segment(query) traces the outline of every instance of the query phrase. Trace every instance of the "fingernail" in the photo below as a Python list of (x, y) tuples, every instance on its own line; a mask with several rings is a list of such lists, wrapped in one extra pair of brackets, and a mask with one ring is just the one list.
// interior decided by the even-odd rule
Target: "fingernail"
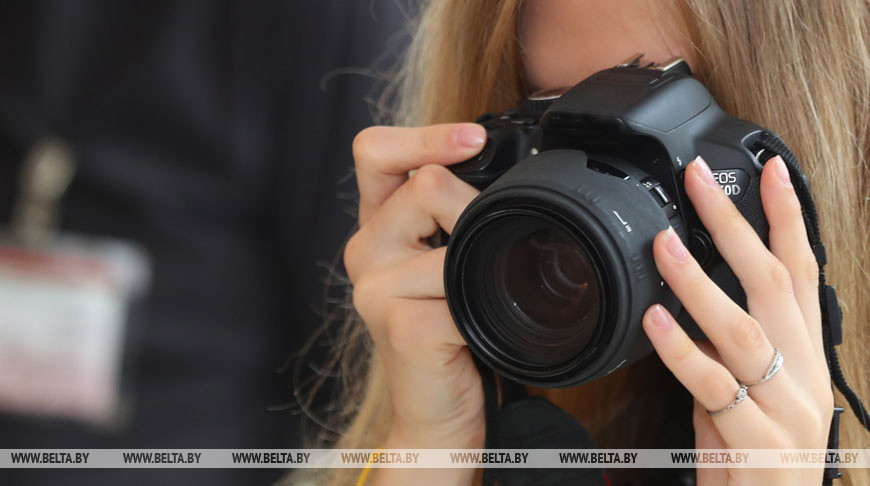
[(664, 331), (670, 329), (672, 324), (661, 305), (655, 304), (650, 312), (650, 317), (653, 325), (659, 330)]
[(454, 132), (454, 136), (458, 144), (464, 147), (471, 148), (480, 148), (485, 144), (486, 138), (486, 134), (484, 128), (479, 125), (473, 124), (467, 124), (462, 126)]
[(688, 251), (674, 231), (672, 227), (669, 227), (665, 235), (665, 245), (668, 252), (671, 256), (679, 262), (685, 262), (688, 256)]
[(719, 188), (719, 186), (714, 179), (713, 175), (709, 167), (703, 159), (699, 156), (692, 162), (699, 170), (695, 171), (703, 182), (709, 186)]
[(789, 187), (792, 186), (789, 173), (787, 168), (783, 160), (780, 156), (775, 156), (770, 162), (774, 163), (774, 168), (779, 178), (783, 184)]

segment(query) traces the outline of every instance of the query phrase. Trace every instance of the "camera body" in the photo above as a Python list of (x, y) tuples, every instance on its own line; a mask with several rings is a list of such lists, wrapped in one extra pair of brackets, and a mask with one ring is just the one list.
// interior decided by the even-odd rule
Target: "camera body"
[(768, 229), (760, 198), (760, 177), (763, 164), (770, 156), (757, 146), (760, 136), (773, 136), (763, 128), (724, 113), (682, 60), (641, 67), (640, 56), (622, 65), (596, 73), (560, 95), (536, 97), (519, 102), (515, 109), (496, 115), (485, 115), (478, 120), (487, 130), (488, 140), (479, 156), (451, 168), (456, 176), (483, 191), (461, 215), (449, 240), (445, 268), (445, 287), (451, 314), (473, 353), (483, 362), (511, 380), (536, 386), (570, 387), (601, 377), (648, 354), (652, 348), (640, 326), (642, 313), (655, 302), (665, 306), (693, 337), (704, 337), (656, 271), (651, 244), (657, 233), (671, 225), (712, 279), (731, 298), (745, 309), (746, 299), (738, 280), (716, 251), (711, 239), (692, 208), (681, 181), (687, 164), (700, 154), (710, 167), (716, 180), (766, 244)]

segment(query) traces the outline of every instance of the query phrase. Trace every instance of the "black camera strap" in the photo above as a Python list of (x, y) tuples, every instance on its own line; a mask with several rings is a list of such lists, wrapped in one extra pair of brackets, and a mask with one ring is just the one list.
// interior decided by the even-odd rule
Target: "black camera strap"
[[(587, 430), (569, 414), (542, 397), (529, 397), (525, 386), (500, 377), (491, 369), (475, 358), (475, 362), (480, 372), (484, 391), (486, 431), (485, 448), (490, 449), (595, 449), (595, 444)], [(523, 468), (501, 469), (494, 467), (488, 467), (483, 470), (483, 486), (525, 486), (531, 484), (542, 486), (573, 484), (587, 486), (604, 486), (608, 484), (601, 468), (569, 468), (553, 469)]]
[[(808, 237), (819, 267), (819, 296), (821, 309), (823, 345), (832, 383), (843, 394), (856, 416), (864, 427), (870, 432), (870, 415), (861, 400), (847, 382), (841, 368), (835, 346), (841, 344), (843, 339), (842, 322), (842, 314), (834, 287), (826, 285), (824, 267), (827, 262), (825, 246), (821, 239), (816, 208), (810, 192), (808, 179), (801, 169), (795, 156), (782, 140), (770, 133), (764, 132), (753, 148), (755, 153), (761, 152), (758, 160), (763, 164), (775, 156), (780, 155), (785, 163), (801, 205)], [(828, 450), (837, 450), (839, 445), (839, 416), (843, 411), (843, 407), (835, 407), (827, 446)], [(837, 468), (827, 468), (822, 485), (831, 485), (834, 479), (843, 476)]]
[[(485, 448), (492, 449), (517, 447), (518, 441), (536, 447), (594, 448), (594, 444), (586, 431), (569, 415), (544, 399), (529, 399), (524, 386), (502, 378), (475, 357), (475, 362), (481, 376), (484, 395), (485, 417)], [(809, 241), (819, 266), (819, 295), (822, 318), (823, 345), (832, 383), (844, 396), (862, 425), (870, 432), (870, 415), (861, 400), (847, 382), (841, 368), (835, 346), (842, 343), (842, 314), (834, 287), (826, 285), (824, 268), (827, 262), (825, 246), (821, 240), (816, 209), (809, 188), (809, 183), (792, 152), (777, 136), (764, 132), (752, 147), (762, 165), (777, 155), (781, 156), (787, 167), (800, 202)], [(538, 474), (534, 481), (540, 486), (551, 484), (605, 484), (601, 470), (575, 469), (551, 470), (517, 469), (509, 475), (504, 473), (508, 471), (490, 467), (483, 470), (483, 486), (509, 486), (528, 483), (527, 474)], [(835, 407), (828, 439), (827, 450), (839, 449), (839, 416), (845, 410), (841, 407)], [(825, 468), (822, 486), (831, 486), (834, 479), (843, 476), (837, 467)], [(529, 434), (537, 437), (536, 444), (530, 444), (522, 439), (527, 425), (536, 426), (536, 432), (550, 429), (550, 433)], [(522, 479), (514, 475), (515, 471), (524, 471)], [(540, 474), (551, 474), (553, 478), (543, 478)]]

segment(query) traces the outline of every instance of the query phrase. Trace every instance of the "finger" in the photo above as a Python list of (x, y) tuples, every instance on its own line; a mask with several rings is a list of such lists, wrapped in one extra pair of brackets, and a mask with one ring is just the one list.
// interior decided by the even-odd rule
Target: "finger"
[[(783, 384), (779, 388), (772, 393), (761, 393), (765, 387), (754, 385), (749, 387), (749, 392), (756, 400), (760, 407), (768, 413), (773, 410), (779, 411), (785, 409), (790, 412), (792, 404), (784, 404), (782, 388), (788, 388), (791, 394), (797, 394), (793, 379), (786, 379), (785, 381), (783, 376), (778, 379), (788, 382)], [(709, 340), (699, 339), (693, 341), (704, 354), (718, 363), (727, 366), (712, 343)], [(786, 373), (781, 370), (780, 373)]]
[(436, 249), (416, 254), (390, 266), (378, 268), (377, 271), (368, 272), (355, 283), (353, 291), (354, 306), (363, 319), (369, 322), (381, 322), (386, 320), (386, 309), (381, 303), (384, 299), (400, 298), (407, 299), (433, 299), (444, 298), (443, 269), (446, 247)]
[[(697, 399), (693, 399), (693, 422), (696, 433), (696, 449), (725, 449), (729, 447), (724, 440), (713, 422), (712, 417), (707, 412)], [(705, 433), (697, 433), (702, 431)]]
[(770, 227), (769, 239), (771, 251), (786, 267), (790, 275), (797, 302), (802, 312), (809, 336), (819, 362), (825, 363), (821, 327), (821, 315), (818, 290), (819, 286), (819, 271), (818, 264), (809, 243), (799, 201), (790, 180), (788, 171), (781, 157), (777, 156), (767, 162), (762, 173), (761, 188), (761, 197), (765, 214)]
[(409, 256), (430, 249), (424, 239), (433, 235), (441, 228), (451, 233), (460, 213), (478, 193), (476, 189), (457, 178), (445, 168), (437, 165), (427, 165), (418, 170), (410, 179), (389, 197), (367, 223), (351, 238), (345, 251), (345, 262), (349, 277), (354, 281), (355, 276), (371, 266), (387, 266)]
[(392, 295), (405, 298), (416, 299), (432, 299), (445, 298), (445, 293), (443, 273), (446, 251), (446, 247), (440, 247), (414, 255), (390, 267), (377, 270), (389, 287)]
[[(693, 400), (693, 425), (695, 432), (695, 449), (727, 449), (728, 447), (710, 416), (703, 407), (697, 400)], [(721, 486), (727, 484), (728, 470), (725, 468), (711, 468), (701, 467), (696, 470), (696, 484), (711, 485)]]
[(445, 246), (413, 255), (393, 264), (365, 274), (355, 283), (353, 291), (354, 305), (359, 313), (364, 317), (373, 320), (382, 320), (383, 316), (370, 311), (381, 299), (397, 297), (408, 299), (444, 299), (444, 256), (447, 251)]
[[(661, 305), (654, 305), (649, 308), (643, 317), (643, 327), (661, 360), (681, 383), (706, 410), (721, 410), (733, 402), (740, 387), (734, 377), (727, 369), (703, 353)], [(763, 430), (770, 426), (770, 420), (759, 408), (750, 396), (727, 412), (713, 416), (712, 420), (724, 440), (734, 448), (750, 448), (761, 445), (762, 441), (748, 437), (744, 430), (751, 429)]]
[(356, 167), (356, 175), (360, 193), (360, 225), (365, 224), (374, 212), (408, 177), (408, 172), (428, 164), (448, 165), (466, 160), (477, 154), (484, 146), (486, 139), (485, 129), (481, 125), (470, 123), (458, 123), (411, 128), (378, 126), (365, 129), (356, 136), (353, 143), (353, 151)]
[(715, 347), (709, 340), (697, 339), (693, 340), (700, 350), (706, 355), (715, 361), (725, 366), (725, 364)]
[(446, 168), (436, 165), (426, 165), (417, 170), (409, 180), (382, 205), (382, 210), (377, 212), (372, 218), (373, 228), (383, 232), (385, 239), (395, 239), (397, 243), (416, 246), (420, 239), (432, 236), (440, 228), (450, 234), (462, 210), (480, 193), (476, 189), (455, 176)]
[(699, 217), (713, 239), (717, 249), (737, 276), (748, 296), (752, 293), (762, 296), (770, 296), (774, 290), (791, 296), (791, 282), (789, 277), (776, 259), (765, 246), (755, 231), (737, 209), (715, 180), (708, 166), (700, 156), (689, 164), (685, 181), (686, 190)]
[(685, 247), (672, 228), (658, 234), (654, 241), (653, 251), (657, 267), (661, 275), (686, 309), (716, 348), (720, 356), (737, 379), (745, 382), (754, 381), (764, 374), (774, 353), (773, 348), (760, 324), (727, 296), (704, 272)]
[(399, 299), (394, 302), (388, 323), (383, 334), (373, 336), (378, 355), (383, 357), (390, 387), (393, 410), (401, 416), (402, 422), (428, 429), (444, 429), (438, 424), (462, 422), (477, 425), (465, 421), (470, 417), (482, 417), (483, 398), (480, 377), (470, 353), (452, 321), (446, 302), (442, 299), (432, 300), (417, 300)]
[(408, 363), (418, 363), (426, 366), (447, 364), (465, 344), (452, 319), (445, 299), (429, 299), (425, 300), (398, 298), (391, 298), (387, 306), (388, 310), (385, 321), (374, 326), (370, 325), (369, 329), (378, 346), (387, 346), (391, 354), (407, 358)]
[(763, 324), (765, 333), (782, 350), (802, 363), (802, 369), (806, 369), (807, 360), (814, 353), (805, 328), (803, 315), (794, 295), (789, 270), (767, 248), (753, 229), (714, 180), (706, 163), (699, 157), (689, 165), (685, 181), (686, 189), (700, 218), (714, 240), (717, 249), (737, 277), (746, 293), (748, 310), (757, 321)]

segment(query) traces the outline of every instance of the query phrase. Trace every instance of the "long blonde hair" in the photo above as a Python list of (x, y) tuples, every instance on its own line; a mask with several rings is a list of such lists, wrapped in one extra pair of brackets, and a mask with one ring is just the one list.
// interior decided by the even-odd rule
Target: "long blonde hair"
[[(868, 228), (870, 211), (870, 4), (864, 0), (821, 2), (817, 0), (781, 0), (767, 3), (747, 0), (682, 0), (682, 7), (699, 62), (692, 68), (728, 113), (767, 127), (782, 136), (796, 154), (808, 176), (818, 208), (822, 234), (830, 256), (827, 272), (830, 282), (837, 287), (843, 308), (844, 342), (838, 349), (845, 375), (861, 398), (870, 397), (870, 373), (865, 345), (870, 341), (870, 250)], [(389, 121), (400, 125), (415, 125), (472, 120), (482, 112), (505, 110), (528, 93), (520, 53), (518, 26), (523, 0), (438, 0), (425, 3), (416, 21), (413, 39), (386, 99), (390, 102)], [(393, 415), (384, 370), (374, 353), (363, 324), (352, 315), (345, 321), (334, 363), (345, 378), (336, 419), (343, 432), (336, 444), (341, 448), (377, 448), (383, 444)], [(596, 422), (606, 419), (600, 410), (623, 407), (644, 380), (638, 378), (648, 367), (633, 366), (593, 385), (612, 407), (584, 406), (576, 390), (542, 392), (583, 419), (593, 436), (616, 447), (630, 447), (607, 440), (605, 428)], [(841, 423), (841, 448), (870, 448), (869, 436), (848, 408)], [(313, 480), (318, 484), (351, 484), (358, 470), (336, 469), (291, 476), (291, 482)], [(848, 469), (843, 485), (870, 484), (870, 470)], [(838, 405), (846, 402), (839, 393), (835, 394)], [(362, 368), (366, 373), (350, 374)]]

